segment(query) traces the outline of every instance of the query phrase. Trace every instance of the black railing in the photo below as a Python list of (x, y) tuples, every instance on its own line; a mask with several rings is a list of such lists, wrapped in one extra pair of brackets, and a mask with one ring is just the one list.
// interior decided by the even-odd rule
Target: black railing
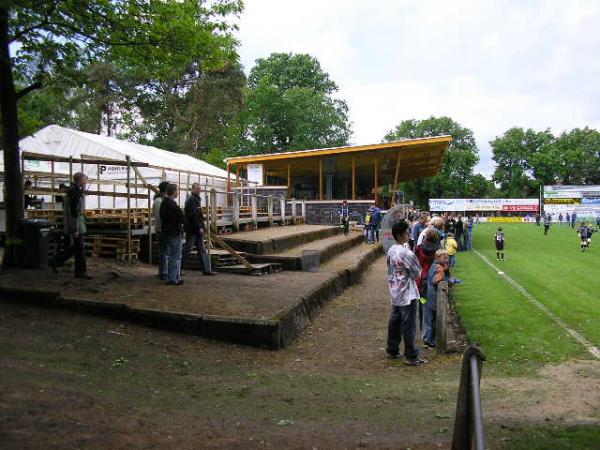
[(481, 403), (480, 386), (481, 370), (485, 355), (479, 347), (475, 346), (469, 346), (464, 355), (463, 359), (457, 403), (455, 423), (452, 444), (452, 450), (485, 450), (485, 438)]

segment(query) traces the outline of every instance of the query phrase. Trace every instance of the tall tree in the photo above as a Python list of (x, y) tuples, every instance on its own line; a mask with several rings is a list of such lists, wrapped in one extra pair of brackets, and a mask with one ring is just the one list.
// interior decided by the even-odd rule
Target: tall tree
[(499, 185), (503, 196), (512, 198), (534, 195), (539, 185), (533, 178), (538, 178), (545, 183), (553, 181), (557, 162), (552, 147), (554, 138), (549, 130), (538, 132), (531, 129), (524, 130), (516, 127), (508, 130), (500, 137), (496, 138), (490, 142), (496, 167), (493, 178)]
[(479, 159), (477, 146), (471, 129), (462, 126), (450, 118), (444, 116), (418, 120), (413, 119), (403, 121), (392, 130), (385, 135), (384, 140), (388, 142), (406, 138), (417, 138), (444, 135), (452, 135), (452, 141), (445, 155), (441, 171), (436, 177), (404, 183), (403, 189), (421, 205), (426, 205), (429, 198), (460, 197), (466, 197), (473, 174), (473, 170)]
[(600, 184), (600, 133), (596, 130), (586, 127), (582, 129), (577, 128), (572, 130), (563, 132), (555, 141), (553, 146), (555, 158), (558, 164), (557, 173), (557, 178), (565, 184)]
[[(17, 223), (23, 216), (23, 189), (18, 146), (19, 137), (18, 100), (49, 82), (53, 76), (67, 76), (87, 61), (112, 61), (132, 75), (144, 76), (148, 79), (161, 79), (189, 65), (190, 61), (202, 61), (204, 66), (215, 67), (234, 56), (236, 42), (232, 35), (228, 16), (241, 12), (242, 0), (221, 0), (214, 2), (183, 0), (146, 1), (142, 0), (99, 0), (92, 2), (85, 0), (0, 0), (0, 86), (2, 138), (5, 173), (6, 245), (3, 266), (14, 265)], [(24, 87), (18, 91), (14, 80), (24, 83)]]
[(351, 135), (347, 103), (334, 97), (339, 88), (322, 69), (317, 59), (305, 54), (275, 53), (265, 59), (258, 59), (249, 76), (247, 96), (243, 116), (248, 146), (250, 151), (265, 153), (345, 145)]

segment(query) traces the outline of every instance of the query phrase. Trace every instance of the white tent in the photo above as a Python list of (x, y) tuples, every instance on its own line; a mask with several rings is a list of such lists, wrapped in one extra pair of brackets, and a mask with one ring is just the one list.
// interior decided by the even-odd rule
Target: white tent
[[(156, 185), (163, 179), (187, 186), (187, 182), (200, 182), (203, 187), (216, 189), (221, 192), (226, 191), (226, 182), (227, 172), (206, 162), (187, 155), (163, 150), (155, 147), (143, 145), (106, 136), (97, 135), (70, 129), (55, 125), (49, 125), (33, 135), (20, 140), (20, 151), (25, 152), (70, 158), (118, 160), (123, 162), (128, 155), (132, 162), (147, 163), (152, 167), (139, 167), (140, 174), (150, 183)], [(76, 164), (72, 171), (83, 171), (92, 179), (115, 180), (124, 180), (126, 176), (126, 168), (122, 166), (114, 166), (95, 164)], [(25, 162), (25, 171), (49, 173), (53, 170), (57, 174), (69, 174), (69, 164), (61, 162), (53, 165), (48, 161), (29, 161)], [(126, 199), (120, 198), (115, 202), (111, 198), (88, 196), (87, 201), (88, 207), (125, 207)], [(132, 206), (146, 206), (146, 200), (132, 200)], [(218, 197), (219, 203), (224, 203), (225, 195), (221, 193)], [(187, 193), (181, 192), (180, 203)], [(118, 186), (120, 192), (124, 186)]]

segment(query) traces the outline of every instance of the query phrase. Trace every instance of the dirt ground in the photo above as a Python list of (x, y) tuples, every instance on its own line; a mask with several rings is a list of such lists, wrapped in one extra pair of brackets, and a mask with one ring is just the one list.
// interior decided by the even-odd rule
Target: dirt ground
[[(423, 352), (430, 364), (414, 368), (385, 358), (386, 321), (389, 313), (383, 257), (365, 275), (363, 281), (323, 307), (320, 315), (291, 347), (276, 352), (243, 347), (70, 313), (0, 302), (0, 439), (4, 448), (121, 448), (243, 449), (247, 448), (324, 449), (363, 448), (427, 449), (450, 448), (461, 355), (439, 356), (429, 350)], [(482, 378), (483, 402), (489, 449), (510, 448), (510, 438), (524, 427), (553, 424), (600, 424), (600, 363), (593, 361), (570, 361), (564, 364), (544, 367), (536, 376), (512, 378), (488, 377)]]

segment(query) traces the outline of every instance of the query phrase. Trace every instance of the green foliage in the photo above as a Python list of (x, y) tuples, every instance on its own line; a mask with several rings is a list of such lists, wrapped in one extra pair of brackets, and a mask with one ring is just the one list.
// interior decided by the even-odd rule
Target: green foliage
[(255, 152), (266, 153), (346, 145), (351, 133), (346, 102), (331, 96), (338, 90), (337, 86), (322, 69), (316, 59), (308, 55), (297, 55), (281, 53), (276, 53), (265, 59), (258, 59), (249, 76), (249, 84), (243, 118), (245, 126), (245, 152)]
[(412, 181), (403, 184), (403, 188), (407, 193), (409, 198), (414, 198), (418, 204), (425, 206), (429, 198), (464, 197), (471, 193), (486, 193), (489, 189), (489, 185), (482, 183), (481, 176), (473, 181), (473, 169), (479, 160), (477, 147), (472, 130), (465, 128), (448, 117), (431, 117), (424, 120), (404, 120), (396, 128), (385, 135), (384, 140), (388, 142), (401, 139), (410, 139), (443, 135), (451, 135), (453, 139), (448, 150), (445, 155), (442, 168), (440, 174), (429, 179)]
[(499, 183), (502, 195), (509, 197), (533, 196), (542, 184), (553, 184), (558, 182), (566, 184), (600, 184), (600, 132), (586, 127), (563, 132), (559, 137), (553, 136), (549, 130), (538, 132), (531, 129), (512, 128), (490, 142), (493, 152), (493, 158), (497, 165), (493, 179)]

